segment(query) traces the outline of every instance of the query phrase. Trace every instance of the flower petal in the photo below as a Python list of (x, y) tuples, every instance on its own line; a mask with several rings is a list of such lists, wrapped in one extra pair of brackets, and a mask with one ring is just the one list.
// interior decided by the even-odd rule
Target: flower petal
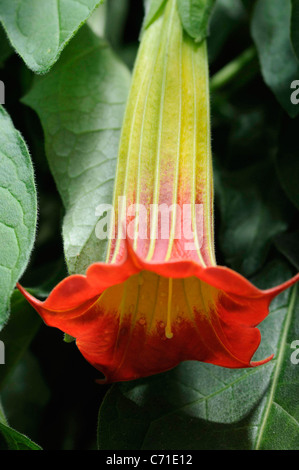
[[(183, 32), (175, 0), (169, 0), (159, 11), (158, 19), (145, 31), (138, 54), (121, 137), (114, 196), (115, 217), (108, 231), (116, 235), (109, 240), (106, 263), (96, 263), (90, 266), (85, 276), (73, 275), (62, 281), (50, 294), (45, 302), (38, 301), (18, 285), (21, 291), (49, 326), (55, 327), (76, 338), (76, 344), (83, 355), (90, 363), (104, 374), (109, 382), (131, 380), (165, 371), (186, 360), (196, 360), (231, 368), (255, 367), (269, 360), (252, 362), (252, 358), (260, 343), (261, 336), (257, 326), (267, 316), (271, 299), (299, 280), (299, 275), (280, 286), (262, 291), (231, 269), (216, 265), (214, 249), (213, 218), (213, 189), (210, 124), (208, 65), (206, 43), (197, 44)], [(164, 238), (159, 213), (161, 207), (168, 209), (169, 233)], [(120, 198), (126, 199), (121, 206), (116, 205)], [(190, 209), (186, 216), (183, 211), (186, 206)], [(191, 230), (181, 233), (186, 226)], [(197, 213), (197, 206), (203, 210)]]
[[(260, 343), (260, 333), (256, 326), (268, 315), (270, 301), (283, 290), (299, 280), (299, 274), (281, 286), (265, 291), (259, 290), (239, 274), (222, 267), (203, 268), (190, 261), (172, 262), (156, 265), (142, 261), (129, 248), (125, 262), (118, 266), (96, 263), (89, 268), (86, 276), (71, 276), (60, 283), (53, 291), (45, 302), (37, 301), (19, 286), (23, 293), (49, 326), (53, 326), (76, 338), (76, 344), (85, 358), (106, 376), (108, 382), (130, 380), (165, 371), (186, 360), (196, 360), (231, 368), (253, 367), (268, 361), (271, 357), (259, 362), (250, 362)], [(75, 307), (69, 293), (76, 290), (78, 303)], [(64, 308), (58, 309), (60, 300)]]

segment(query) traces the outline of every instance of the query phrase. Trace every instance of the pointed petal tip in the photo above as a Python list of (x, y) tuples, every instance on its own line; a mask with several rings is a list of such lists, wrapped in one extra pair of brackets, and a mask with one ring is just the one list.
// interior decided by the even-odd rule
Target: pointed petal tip
[(43, 303), (43, 302), (37, 299), (32, 295), (23, 287), (18, 283), (17, 282), (16, 287), (29, 303), (36, 309), (42, 305)]
[(267, 295), (271, 301), (277, 296), (285, 290), (299, 282), (299, 273), (297, 274), (287, 281), (279, 285), (269, 289), (263, 291), (263, 293)]
[(257, 367), (265, 364), (269, 362), (274, 358), (274, 354), (273, 354), (267, 358), (263, 360), (257, 361), (251, 361), (250, 364), (251, 367)]

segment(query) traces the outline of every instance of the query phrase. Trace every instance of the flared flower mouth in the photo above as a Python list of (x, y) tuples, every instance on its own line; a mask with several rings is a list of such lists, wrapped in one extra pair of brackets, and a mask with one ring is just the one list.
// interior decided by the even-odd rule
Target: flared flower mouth
[(257, 326), (267, 316), (272, 299), (299, 279), (299, 275), (278, 287), (264, 291), (258, 289), (239, 274), (225, 267), (213, 266), (204, 268), (192, 261), (171, 261), (164, 263), (146, 262), (139, 258), (129, 245), (123, 264), (94, 263), (88, 270), (86, 276), (74, 275), (67, 278), (54, 289), (46, 301), (40, 302), (19, 286), (20, 290), (49, 326), (53, 326), (76, 338), (76, 343), (83, 356), (107, 378), (101, 382), (132, 380), (165, 371), (186, 360), (195, 360), (230, 368), (243, 368), (259, 366), (270, 360), (273, 355), (255, 363), (252, 358), (260, 343), (261, 336)]
[[(214, 246), (213, 207), (213, 183), (211, 149), (208, 60), (205, 42), (197, 44), (183, 31), (175, 0), (168, 0), (143, 35), (136, 63), (121, 136), (113, 203), (114, 215), (108, 222), (110, 236), (106, 262), (91, 264), (85, 275), (73, 274), (57, 285), (44, 302), (35, 299), (18, 284), (20, 290), (49, 326), (56, 327), (76, 339), (76, 344), (87, 361), (104, 374), (107, 382), (130, 380), (162, 372), (170, 369), (182, 361), (195, 360), (231, 368), (255, 367), (269, 361), (271, 357), (258, 362), (252, 360), (262, 338), (257, 326), (267, 316), (270, 303), (275, 296), (299, 280), (299, 274), (280, 286), (264, 291), (258, 289), (239, 274), (226, 267), (216, 265)], [(163, 237), (162, 213), (165, 208), (168, 233)], [(98, 234), (107, 221), (101, 217)]]

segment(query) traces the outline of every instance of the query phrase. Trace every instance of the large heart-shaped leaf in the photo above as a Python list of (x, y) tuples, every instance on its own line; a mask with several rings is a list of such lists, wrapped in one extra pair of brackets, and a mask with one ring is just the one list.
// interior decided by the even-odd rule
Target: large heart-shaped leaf
[(111, 204), (120, 130), (130, 81), (129, 72), (109, 48), (106, 42), (93, 34), (86, 25), (66, 49), (56, 66), (45, 77), (37, 77), (33, 87), (29, 94), (25, 97), (24, 102), (36, 110), (41, 120), (45, 134), (47, 158), (65, 207), (66, 211), (63, 227), (63, 233), (65, 254), (70, 272), (84, 272), (90, 263), (105, 260), (107, 240), (100, 240), (96, 237), (95, 228), (100, 216), (96, 214), (96, 208), (101, 204)]
[(37, 212), (36, 194), (32, 164), (27, 148), (21, 136), (14, 126), (4, 108), (0, 106), (0, 238), (1, 242), (0, 251), (0, 330), (8, 317), (8, 305), (10, 296), (18, 280), (26, 268), (33, 245), (35, 235)]
[[(261, 326), (262, 342), (256, 358), (264, 357), (275, 352), (275, 359), (259, 368), (234, 370), (193, 362), (186, 362), (169, 372), (137, 381), (114, 385), (107, 394), (99, 412), (98, 440), (99, 448), (107, 450), (123, 449), (134, 450), (140, 449), (161, 450), (230, 449), (298, 449), (298, 419), (297, 392), (299, 381), (299, 367), (291, 361), (292, 350), (289, 346), (296, 337), (299, 324), (299, 298), (297, 285), (292, 290), (282, 293), (272, 304), (271, 313)], [(256, 283), (263, 288), (277, 284), (290, 276), (289, 268), (281, 262), (275, 262), (268, 267)]]
[(254, 7), (251, 26), (251, 32), (257, 48), (263, 77), (266, 83), (273, 92), (280, 103), (292, 118), (298, 114), (299, 108), (290, 101), (291, 90), (291, 83), (299, 77), (299, 64), (291, 44), (290, 35), (291, 5), (291, 0), (257, 0)]
[(23, 59), (29, 68), (38, 73), (45, 73), (57, 60), (62, 50), (79, 28), (87, 19), (95, 8), (103, 1), (101, 0), (0, 0), (0, 19), (12, 44)]

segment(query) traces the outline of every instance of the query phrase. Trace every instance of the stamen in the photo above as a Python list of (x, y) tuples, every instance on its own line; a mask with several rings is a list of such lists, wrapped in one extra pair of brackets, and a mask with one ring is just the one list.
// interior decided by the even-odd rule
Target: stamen
[(172, 286), (173, 282), (172, 278), (169, 278), (168, 300), (167, 315), (167, 321), (165, 330), (165, 334), (166, 338), (171, 339), (173, 336), (173, 334), (171, 330), (171, 316), (172, 296)]

